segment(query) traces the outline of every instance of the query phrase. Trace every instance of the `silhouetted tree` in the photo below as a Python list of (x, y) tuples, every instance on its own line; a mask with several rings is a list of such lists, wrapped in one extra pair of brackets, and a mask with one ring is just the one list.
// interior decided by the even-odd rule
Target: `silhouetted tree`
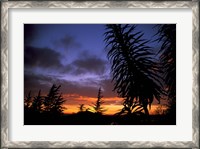
[(148, 41), (141, 38), (144, 36), (141, 32), (135, 32), (136, 25), (109, 24), (110, 25), (106, 25), (105, 40), (107, 43), (106, 47), (109, 49), (107, 55), (112, 64), (111, 69), (113, 76), (114, 85), (114, 89), (120, 97), (124, 98), (124, 106), (123, 110), (133, 111), (131, 109), (135, 102), (138, 102), (143, 108), (146, 115), (150, 115), (149, 114), (147, 106), (153, 102), (154, 96), (160, 103), (160, 97), (163, 92), (162, 87), (159, 65), (154, 58), (154, 53), (151, 52), (151, 48), (147, 45)]
[(31, 107), (32, 111), (39, 113), (42, 113), (42, 109), (43, 99), (41, 95), (41, 90), (39, 90), (38, 95), (35, 97), (34, 98), (32, 102), (32, 103)]
[(45, 112), (50, 114), (53, 115), (59, 115), (63, 114), (63, 110), (66, 108), (63, 105), (63, 104), (65, 101), (62, 96), (59, 92), (59, 90), (61, 86), (58, 86), (58, 87), (54, 84), (51, 88), (48, 94), (44, 99), (44, 110)]
[(102, 104), (105, 102), (101, 99), (103, 98), (102, 93), (101, 87), (100, 89), (99, 87), (98, 93), (97, 100), (93, 107), (93, 109), (95, 112), (96, 113), (101, 114), (106, 111), (102, 106)]

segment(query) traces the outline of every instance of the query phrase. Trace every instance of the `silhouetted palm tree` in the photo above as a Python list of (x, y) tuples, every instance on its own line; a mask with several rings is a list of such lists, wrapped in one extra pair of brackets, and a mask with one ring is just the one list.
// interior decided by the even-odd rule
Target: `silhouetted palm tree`
[(147, 106), (152, 104), (154, 97), (160, 102), (160, 97), (162, 93), (162, 86), (159, 66), (154, 58), (154, 53), (151, 52), (151, 48), (147, 45), (148, 41), (142, 39), (143, 35), (141, 32), (135, 32), (136, 25), (109, 24), (110, 25), (106, 25), (105, 40), (107, 43), (106, 47), (109, 49), (107, 55), (112, 64), (111, 69), (113, 76), (114, 85), (114, 89), (120, 97), (124, 98), (124, 110), (132, 111), (131, 109), (135, 102), (138, 102), (144, 109), (145, 114), (149, 115)]
[(155, 26), (158, 30), (156, 35), (158, 35), (159, 36), (157, 40), (155, 40), (162, 43), (162, 44), (158, 54), (161, 55), (160, 57), (164, 72), (163, 76), (164, 76), (165, 81), (168, 95), (168, 100), (167, 109), (168, 107), (166, 114), (168, 115), (169, 119), (169, 121), (175, 122), (176, 118), (176, 24), (161, 24)]
[(168, 89), (169, 98), (175, 99), (176, 97), (176, 24), (160, 24), (155, 26), (158, 30), (156, 34), (157, 35), (159, 36), (157, 40), (155, 41), (162, 42), (161, 48), (160, 49), (158, 53), (158, 54), (162, 55), (160, 57), (164, 72), (164, 78), (167, 85)]

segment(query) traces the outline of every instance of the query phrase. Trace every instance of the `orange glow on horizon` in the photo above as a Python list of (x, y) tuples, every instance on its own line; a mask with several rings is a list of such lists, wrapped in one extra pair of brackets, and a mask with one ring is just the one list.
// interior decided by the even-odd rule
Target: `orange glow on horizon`
[[(111, 115), (116, 113), (120, 111), (123, 107), (122, 105), (102, 105), (102, 107), (106, 110), (103, 114), (107, 115)], [(70, 114), (77, 113), (79, 110), (79, 106), (75, 105), (68, 105), (66, 110), (63, 112), (66, 114)], [(90, 106), (85, 106), (85, 110), (86, 109), (88, 108), (92, 110), (92, 107)]]
[[(84, 104), (84, 108), (89, 110), (92, 111), (92, 107), (95, 102), (96, 102), (97, 98), (98, 97), (79, 96), (81, 95), (75, 94), (64, 94), (63, 96), (66, 100), (65, 105), (66, 109), (64, 111), (65, 114), (69, 114), (76, 113), (79, 111), (79, 108), (81, 104)], [(122, 103), (123, 101), (123, 99), (118, 97), (105, 97), (101, 98), (103, 99), (101, 100), (105, 102), (102, 104), (102, 106), (106, 111), (103, 113), (106, 115), (112, 115), (120, 111), (123, 107)], [(152, 104), (151, 107), (151, 111), (149, 108), (149, 113), (152, 115), (156, 114), (156, 112), (157, 108), (161, 105), (157, 104)], [(167, 108), (163, 106), (162, 105), (162, 110), (164, 110)]]
[[(64, 109), (64, 113), (67, 114), (77, 113), (79, 110), (79, 106), (82, 104), (84, 104), (85, 110), (88, 109), (92, 110), (92, 107), (95, 102), (96, 102), (97, 98), (98, 97), (79, 96), (81, 95), (75, 94), (65, 94), (64, 93), (63, 98), (66, 99), (65, 105), (66, 109), (65, 111)], [(117, 113), (123, 107), (122, 104), (122, 98), (116, 97), (106, 97), (102, 98), (102, 100), (104, 103), (102, 105), (102, 109), (103, 107), (106, 111), (103, 113), (109, 115)]]
[[(123, 105), (114, 105), (110, 104), (112, 105), (102, 105), (102, 107), (106, 110), (103, 114), (107, 115), (111, 115), (115, 114), (120, 111), (123, 107)], [(77, 113), (79, 110), (79, 105), (67, 105), (66, 108), (68, 109), (64, 110), (65, 115), (66, 114), (68, 114)], [(155, 115), (156, 114), (156, 110), (159, 105), (151, 105), (151, 110), (149, 110), (149, 114), (151, 115)], [(87, 105), (84, 106), (86, 110), (88, 108), (92, 109), (92, 106)], [(163, 110), (165, 111), (166, 109), (167, 108), (163, 106), (162, 109)]]

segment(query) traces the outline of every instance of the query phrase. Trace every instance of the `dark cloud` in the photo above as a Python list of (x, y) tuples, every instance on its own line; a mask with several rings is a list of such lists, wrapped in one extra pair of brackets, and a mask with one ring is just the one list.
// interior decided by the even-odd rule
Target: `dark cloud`
[(94, 56), (86, 54), (82, 58), (80, 54), (78, 57), (79, 59), (74, 60), (71, 64), (68, 64), (64, 65), (61, 63), (62, 57), (60, 53), (56, 51), (49, 48), (40, 48), (29, 46), (25, 46), (24, 53), (24, 60), (25, 70), (30, 69), (36, 68), (40, 68), (43, 70), (52, 70), (53, 72), (62, 73), (70, 73), (76, 75), (84, 74), (86, 73), (90, 73), (100, 75), (104, 73), (105, 73), (106, 68), (107, 64), (107, 61), (104, 60), (95, 56)]
[(104, 60), (100, 58), (98, 58), (94, 56), (92, 57), (83, 57), (74, 61), (72, 64), (75, 68), (75, 69), (74, 73), (77, 74), (91, 73), (96, 74), (101, 74), (105, 73), (107, 62)]
[(24, 61), (25, 67), (34, 67), (51, 68), (58, 68), (62, 67), (62, 65), (60, 61), (61, 57), (61, 55), (57, 52), (49, 48), (39, 48), (28, 46), (26, 46), (24, 52)]

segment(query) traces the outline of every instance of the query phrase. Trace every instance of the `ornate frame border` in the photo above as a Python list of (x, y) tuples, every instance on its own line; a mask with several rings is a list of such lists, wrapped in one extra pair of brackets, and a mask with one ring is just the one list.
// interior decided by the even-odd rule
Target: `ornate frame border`
[[(161, 148), (165, 147), (170, 148), (199, 148), (199, 1), (159, 1), (155, 2), (151, 1), (133, 1), (81, 1), (76, 2), (74, 1), (40, 1), (42, 2), (34, 1), (2, 1), (1, 4), (1, 149), (14, 148), (73, 148), (77, 147), (92, 148), (142, 148), (147, 148), (151, 147), (155, 148)], [(128, 8), (188, 8), (192, 8), (192, 22), (193, 26), (192, 33), (193, 64), (192, 65), (193, 79), (193, 83), (192, 92), (193, 96), (192, 121), (193, 137), (192, 141), (179, 142), (175, 141), (175, 142), (170, 141), (162, 142), (156, 142), (144, 141), (140, 142), (132, 141), (125, 141), (116, 142), (112, 141), (102, 142), (94, 142), (90, 141), (82, 142), (69, 141), (63, 142), (53, 142), (49, 141), (43, 142), (31, 142), (33, 141), (25, 142), (13, 142), (8, 140), (8, 89), (8, 30), (8, 8)]]

